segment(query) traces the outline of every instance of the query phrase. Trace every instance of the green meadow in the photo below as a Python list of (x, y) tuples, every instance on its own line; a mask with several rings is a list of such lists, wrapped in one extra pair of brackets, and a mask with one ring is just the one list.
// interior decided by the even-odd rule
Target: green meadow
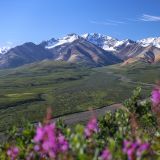
[(44, 62), (37, 63), (13, 69), (0, 70), (0, 131), (3, 131), (9, 128), (13, 125), (23, 125), (24, 120), (25, 121), (35, 122), (43, 120), (47, 108), (51, 106), (54, 117), (86, 110), (93, 108), (97, 108), (121, 102), (132, 94), (132, 90), (138, 86), (142, 86), (142, 91), (144, 98), (150, 96), (150, 92), (154, 86), (155, 82), (160, 79), (160, 64), (149, 64), (137, 63), (126, 66), (116, 65), (96, 68), (92, 68), (79, 64), (70, 64), (63, 62), (44, 61)]

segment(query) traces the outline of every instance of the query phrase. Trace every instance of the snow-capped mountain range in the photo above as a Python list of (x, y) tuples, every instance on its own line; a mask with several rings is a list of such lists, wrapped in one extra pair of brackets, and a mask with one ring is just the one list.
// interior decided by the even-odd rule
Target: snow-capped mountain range
[(127, 63), (134, 62), (138, 60), (147, 62), (151, 63), (156, 62), (160, 62), (160, 37), (152, 38), (148, 38), (136, 41), (130, 40), (131, 39), (119, 40), (109, 36), (96, 33), (87, 33), (82, 35), (73, 34), (69, 34), (61, 38), (57, 39), (53, 38), (49, 40), (41, 42), (40, 44), (35, 44), (31, 42), (25, 43), (21, 45), (12, 48), (6, 47), (0, 48), (0, 68), (10, 68), (20, 66), (25, 64), (32, 63), (44, 60), (63, 61), (74, 63), (83, 63), (88, 64), (94, 66), (100, 66), (114, 64), (119, 63), (123, 61)]
[[(130, 45), (134, 43), (137, 43), (143, 47), (154, 46), (158, 48), (160, 48), (160, 37), (153, 37), (147, 38), (140, 40), (134, 41), (129, 39), (119, 40), (110, 36), (105, 35), (97, 33), (86, 33), (81, 35), (73, 34), (69, 34), (61, 38), (56, 39), (54, 38), (51, 39), (47, 41), (45, 41), (46, 43), (45, 48), (50, 49), (54, 48), (54, 47), (68, 43), (71, 43), (80, 38), (83, 38), (88, 41), (107, 51), (111, 51), (116, 52), (118, 48), (125, 45), (126, 46)], [(1, 47), (0, 50), (0, 54), (4, 54), (7, 53), (8, 50), (12, 48), (10, 47)]]
[(59, 45), (62, 45), (66, 43), (71, 43), (76, 40), (80, 38), (83, 38), (88, 41), (98, 46), (107, 51), (115, 51), (116, 53), (117, 48), (121, 47), (123, 45), (127, 46), (133, 44), (133, 43), (137, 43), (143, 47), (146, 47), (150, 45), (154, 46), (158, 48), (160, 48), (160, 37), (152, 38), (148, 38), (136, 41), (131, 40), (129, 39), (119, 40), (110, 36), (105, 35), (97, 33), (88, 33), (80, 35), (74, 34), (69, 34), (66, 36), (62, 38), (56, 39), (52, 39), (48, 41), (47, 40), (48, 44), (47, 43), (46, 48), (50, 49), (55, 47)]
[(48, 49), (52, 49), (58, 46), (59, 46), (63, 47), (63, 45), (68, 44), (70, 44), (77, 40), (82, 38), (91, 43), (99, 47), (108, 52), (111, 52), (121, 59), (124, 60), (135, 57), (137, 58), (137, 56), (141, 55), (140, 57), (148, 56), (146, 52), (151, 51), (153, 52), (153, 47), (160, 49), (160, 37), (152, 38), (148, 38), (136, 41), (134, 41), (130, 39), (119, 40), (110, 36), (105, 35), (96, 33), (87, 33), (82, 35), (72, 34), (66, 35), (65, 37), (55, 40), (56, 39), (52, 39), (48, 41), (46, 41), (46, 43), (45, 47)]

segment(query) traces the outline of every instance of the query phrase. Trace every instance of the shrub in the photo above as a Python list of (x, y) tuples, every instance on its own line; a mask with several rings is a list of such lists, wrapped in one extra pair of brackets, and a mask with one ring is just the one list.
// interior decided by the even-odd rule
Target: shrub
[(19, 129), (14, 127), (10, 130), (8, 134), (8, 138), (6, 142), (0, 146), (0, 159), (3, 160), (18, 160), (22, 159), (29, 160), (75, 160), (73, 159), (82, 160), (152, 160), (160, 160), (160, 135), (158, 119), (159, 114), (160, 100), (160, 91), (156, 87), (156, 92), (152, 92), (151, 102), (149, 99), (142, 101), (140, 93), (141, 89), (137, 88), (133, 93), (133, 96), (124, 102), (124, 106), (112, 113), (110, 112), (106, 112), (105, 116), (101, 117), (98, 121), (96, 117), (92, 117), (89, 121), (86, 126), (80, 125), (82, 124), (77, 124), (74, 128), (70, 128), (64, 124), (62, 120), (58, 120), (57, 122), (52, 122), (48, 119), (52, 118), (47, 113), (47, 117), (43, 123), (39, 123), (38, 125), (28, 124), (22, 129)]

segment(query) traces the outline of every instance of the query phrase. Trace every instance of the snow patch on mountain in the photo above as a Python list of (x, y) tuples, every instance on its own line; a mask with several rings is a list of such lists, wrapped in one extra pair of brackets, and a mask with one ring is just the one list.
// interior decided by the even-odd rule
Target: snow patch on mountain
[(57, 46), (62, 45), (67, 43), (71, 43), (78, 39), (79, 37), (80, 39), (80, 36), (76, 34), (68, 34), (68, 35), (62, 38), (55, 40), (57, 39), (52, 39), (48, 41), (48, 43), (46, 47), (47, 49), (51, 49)]
[(8, 50), (12, 48), (10, 47), (1, 47), (0, 50), (0, 54), (4, 54), (7, 53)]
[(82, 37), (88, 41), (100, 47), (105, 50), (110, 51), (115, 51), (114, 45), (116, 44), (118, 40), (112, 37), (96, 33), (90, 33), (92, 34), (87, 33), (85, 34), (83, 34)]
[(107, 51), (113, 52), (114, 53), (118, 53), (122, 48), (127, 47), (136, 43), (140, 45), (141, 46), (146, 47), (150, 45), (154, 46), (158, 48), (160, 48), (160, 37), (154, 38), (148, 38), (136, 41), (133, 41), (129, 39), (119, 40), (110, 36), (105, 35), (97, 33), (85, 33), (80, 36), (76, 34), (69, 34), (63, 37), (58, 39), (52, 38), (52, 39), (48, 41), (44, 41), (46, 42), (45, 47), (47, 49), (51, 49), (58, 46), (71, 43), (80, 38), (83, 38), (93, 44), (94, 44), (99, 47)]
[(150, 45), (152, 45), (158, 48), (160, 48), (160, 37), (154, 37), (156, 38), (151, 37), (149, 38), (147, 38), (137, 41), (141, 46), (146, 47)]
[(83, 37), (83, 38), (92, 43), (98, 46), (107, 51), (111, 51), (116, 52), (118, 47), (122, 46), (123, 45), (127, 46), (133, 43), (134, 42), (128, 39), (123, 40), (119, 40), (115, 38), (109, 36), (103, 35), (96, 33), (90, 33), (92, 34), (87, 33), (81, 36)]

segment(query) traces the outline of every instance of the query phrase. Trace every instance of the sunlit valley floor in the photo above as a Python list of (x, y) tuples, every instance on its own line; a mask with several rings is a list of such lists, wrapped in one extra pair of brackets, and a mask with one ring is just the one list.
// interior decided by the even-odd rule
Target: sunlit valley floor
[(97, 108), (116, 103), (120, 103), (131, 95), (133, 90), (138, 86), (142, 86), (142, 94), (145, 98), (150, 96), (150, 92), (157, 80), (160, 79), (160, 64), (148, 64), (139, 62), (124, 66), (120, 64), (103, 67), (93, 68), (81, 65), (65, 63), (66, 62), (58, 62), (49, 61), (45, 62), (41, 62), (28, 65), (13, 69), (1, 70), (0, 73), (0, 86), (1, 90), (0, 97), (0, 129), (2, 132), (13, 125), (21, 125), (27, 120), (33, 122), (41, 121), (44, 117), (47, 108), (51, 107), (53, 111), (53, 116), (57, 117), (66, 114), (87, 110), (90, 108)]

